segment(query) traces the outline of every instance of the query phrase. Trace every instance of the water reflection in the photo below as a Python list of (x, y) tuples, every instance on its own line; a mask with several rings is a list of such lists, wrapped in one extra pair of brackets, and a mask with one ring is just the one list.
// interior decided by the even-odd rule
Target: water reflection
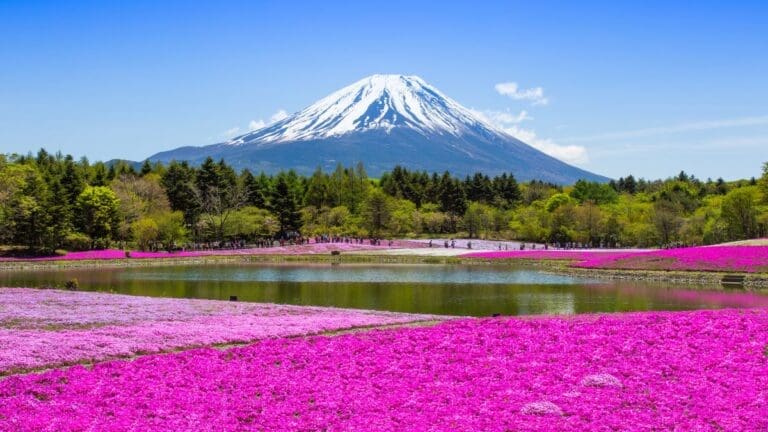
[(768, 296), (760, 293), (735, 291), (710, 291), (667, 286), (663, 284), (620, 281), (605, 282), (544, 273), (531, 268), (502, 266), (434, 265), (284, 265), (240, 264), (154, 267), (156, 268), (73, 269), (62, 271), (0, 272), (0, 286), (62, 286), (65, 281), (76, 277), (84, 290), (110, 291), (128, 294), (172, 297), (226, 299), (233, 295), (244, 301), (330, 306), (439, 314), (487, 316), (497, 313), (507, 315), (562, 314), (650, 310), (676, 310), (731, 307), (768, 307)]

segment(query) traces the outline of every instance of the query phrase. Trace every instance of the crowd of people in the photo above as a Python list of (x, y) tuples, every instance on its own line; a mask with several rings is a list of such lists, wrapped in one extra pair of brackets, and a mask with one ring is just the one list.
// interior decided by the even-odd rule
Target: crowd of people
[[(320, 235), (312, 237), (306, 237), (299, 235), (289, 237), (276, 239), (272, 238), (257, 238), (250, 241), (242, 240), (235, 240), (219, 242), (199, 242), (186, 244), (181, 247), (173, 248), (176, 250), (184, 250), (199, 251), (214, 250), (255, 249), (303, 245), (309, 244), (334, 243), (340, 243), (366, 245), (381, 246), (385, 244), (381, 238), (370, 238), (350, 236), (342, 236)], [(391, 240), (386, 240), (387, 246), (393, 246), (394, 242)]]
[[(362, 245), (367, 244), (377, 246), (382, 246), (382, 239), (374, 237), (370, 238), (350, 236), (338, 236), (320, 235), (315, 237), (314, 238), (314, 243), (335, 243), (358, 244)], [(393, 246), (393, 241), (388, 239), (388, 246)]]

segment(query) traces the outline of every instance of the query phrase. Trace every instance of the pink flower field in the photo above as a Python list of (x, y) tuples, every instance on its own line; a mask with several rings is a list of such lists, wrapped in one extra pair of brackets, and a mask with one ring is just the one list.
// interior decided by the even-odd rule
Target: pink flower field
[(763, 273), (768, 272), (768, 246), (712, 246), (648, 251), (599, 251), (589, 250), (585, 251), (573, 250), (486, 252), (466, 254), (461, 256), (467, 258), (500, 259), (568, 260), (576, 261), (572, 266), (582, 268), (636, 270), (717, 271), (732, 272)]
[(638, 253), (636, 252), (627, 251), (619, 252), (586, 250), (542, 250), (491, 251), (468, 253), (460, 256), (466, 258), (491, 259), (518, 259), (541, 260), (560, 260), (581, 261), (594, 258), (607, 257), (623, 256), (630, 253)]
[(658, 430), (693, 431), (768, 431), (768, 311), (761, 309), (581, 316), (566, 318), (510, 318), (453, 320), (433, 327), (405, 328), (335, 336), (265, 340), (251, 345), (221, 350), (206, 348), (171, 354), (143, 356), (132, 361), (112, 361), (88, 367), (79, 366), (37, 374), (10, 376), (0, 381), (0, 430), (35, 431), (132, 430), (301, 431), (635, 431)]
[[(130, 259), (186, 258), (210, 256), (238, 256), (261, 255), (305, 255), (328, 254), (334, 251), (341, 251), (383, 250), (399, 248), (427, 247), (420, 243), (401, 240), (394, 240), (391, 247), (386, 240), (380, 245), (345, 243), (313, 243), (301, 245), (290, 245), (281, 247), (246, 249), (231, 249), (203, 250), (176, 252), (152, 252), (130, 251)], [(95, 260), (121, 260), (126, 259), (126, 251), (117, 249), (107, 249), (78, 252), (69, 252), (64, 255), (58, 256), (30, 258), (7, 258), (0, 257), (0, 261), (72, 261)]]
[(403, 323), (436, 319), (432, 316), (355, 310), (202, 300), (155, 298), (96, 293), (16, 288), (0, 288), (0, 375), (16, 371), (160, 352), (204, 345), (242, 343), (268, 338), (306, 335), (335, 330)]

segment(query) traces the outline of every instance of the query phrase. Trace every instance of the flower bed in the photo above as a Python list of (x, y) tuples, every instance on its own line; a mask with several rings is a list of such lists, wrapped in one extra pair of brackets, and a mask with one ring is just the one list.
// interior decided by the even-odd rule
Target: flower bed
[(667, 270), (718, 271), (757, 272), (768, 272), (768, 247), (762, 246), (714, 246), (710, 247), (697, 247), (663, 250), (637, 254), (628, 254), (602, 257), (598, 256), (590, 257), (579, 263), (575, 264), (576, 267), (612, 269)]
[(248, 346), (226, 350), (200, 349), (174, 354), (145, 356), (130, 362), (118, 361), (24, 376), (13, 376), (0, 381), (0, 430), (34, 431), (115, 430), (327, 430), (331, 431), (452, 430), (483, 431), (686, 430), (768, 430), (768, 312), (764, 310), (726, 310), (673, 313), (645, 313), (567, 318), (481, 319), (450, 321), (434, 327), (399, 329), (330, 337), (267, 340)]
[(152, 298), (109, 294), (14, 288), (0, 288), (0, 375), (22, 370), (147, 353), (153, 353), (195, 346), (248, 342), (264, 338), (303, 335), (342, 329), (393, 324), (435, 319), (433, 316), (357, 310), (201, 300)]
[[(382, 250), (397, 248), (427, 247), (420, 243), (401, 240), (394, 240), (392, 246), (388, 246), (388, 241), (383, 240), (381, 245), (346, 243), (313, 243), (301, 245), (292, 245), (279, 247), (244, 249), (222, 249), (169, 252), (155, 252), (129, 251), (131, 259), (184, 258), (212, 256), (238, 256), (261, 255), (304, 255), (327, 254), (333, 251)], [(116, 260), (127, 259), (125, 250), (106, 249), (77, 252), (70, 252), (59, 256), (20, 258), (0, 257), (0, 261), (71, 261), (94, 260)]]
[(517, 259), (540, 260), (560, 260), (581, 261), (589, 259), (598, 258), (618, 257), (625, 256), (629, 253), (638, 253), (625, 251), (621, 252), (585, 250), (545, 250), (504, 251), (477, 252), (460, 255), (464, 258), (495, 259)]
[(461, 255), (468, 258), (501, 259), (569, 260), (578, 261), (572, 266), (582, 268), (605, 269), (641, 270), (690, 271), (757, 272), (768, 272), (768, 246), (709, 246), (662, 250), (642, 251), (568, 251), (557, 250), (494, 252), (486, 252)]

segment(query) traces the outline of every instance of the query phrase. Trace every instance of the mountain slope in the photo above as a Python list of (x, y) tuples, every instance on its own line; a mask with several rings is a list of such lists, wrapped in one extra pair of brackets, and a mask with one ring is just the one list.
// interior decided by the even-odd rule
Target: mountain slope
[(398, 164), (413, 169), (441, 172), (447, 170), (457, 175), (467, 175), (479, 171), (491, 174), (511, 171), (520, 180), (539, 179), (563, 184), (572, 183), (579, 179), (603, 181), (608, 179), (563, 163), (533, 148), (487, 123), (467, 109), (415, 76), (389, 75), (373, 75), (335, 92), (299, 112), (265, 127), (222, 143), (201, 147), (184, 147), (150, 156), (151, 161), (187, 160), (198, 164), (207, 157), (222, 158), (237, 168), (247, 168), (269, 172), (292, 168), (302, 173), (309, 173), (319, 166), (332, 170), (338, 162), (347, 165), (363, 160), (370, 175), (377, 176)]

